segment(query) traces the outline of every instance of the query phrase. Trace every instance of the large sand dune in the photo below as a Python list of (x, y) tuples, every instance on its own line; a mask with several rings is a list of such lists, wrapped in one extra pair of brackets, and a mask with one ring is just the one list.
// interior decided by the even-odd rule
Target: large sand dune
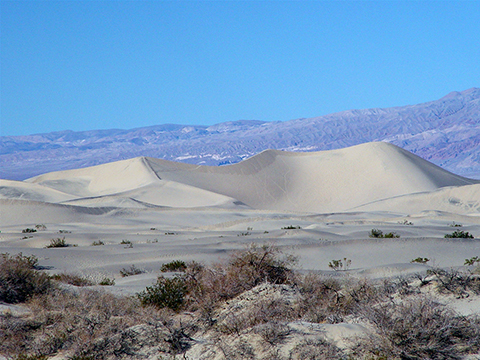
[[(313, 212), (330, 212), (347, 211), (368, 204), (368, 210), (374, 210), (377, 203), (379, 210), (397, 211), (393, 208), (388, 209), (388, 204), (397, 204), (387, 199), (414, 194), (422, 193), (423, 199), (430, 198), (429, 192), (434, 192), (443, 187), (457, 187), (475, 184), (480, 182), (452, 174), (408, 152), (388, 143), (369, 143), (345, 149), (310, 153), (296, 153), (268, 150), (238, 164), (218, 167), (192, 165), (149, 158), (138, 158), (82, 169), (50, 173), (33, 178), (21, 183), (22, 189), (26, 189), (26, 183), (30, 183), (37, 194), (42, 186), (45, 190), (45, 199), (55, 199), (51, 193), (55, 191), (66, 194), (71, 198), (61, 200), (72, 205), (134, 207), (162, 206), (175, 207), (229, 206), (241, 203), (255, 209), (282, 211)], [(433, 210), (452, 211), (452, 202), (443, 202), (438, 200), (442, 195), (437, 192), (432, 195), (436, 201), (414, 201), (413, 211)], [(473, 203), (480, 201), (478, 191), (464, 190), (468, 192), (465, 202)], [(478, 211), (477, 207), (461, 205), (454, 208), (462, 212)], [(407, 206), (408, 202), (402, 201), (401, 212), (411, 212)], [(20, 193), (20, 188), (13, 192), (11, 183), (9, 193)]]

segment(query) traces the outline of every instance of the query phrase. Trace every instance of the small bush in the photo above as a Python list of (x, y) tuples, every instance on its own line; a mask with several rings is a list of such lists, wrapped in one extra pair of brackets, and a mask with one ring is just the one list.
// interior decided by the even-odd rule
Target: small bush
[(443, 237), (448, 238), (467, 238), (474, 239), (474, 236), (472, 235), (468, 232), (460, 230), (457, 230), (450, 234), (447, 234)]
[(59, 248), (66, 247), (70, 246), (66, 243), (65, 238), (65, 237), (61, 238), (57, 238), (51, 239), (50, 244), (44, 247), (47, 248)]
[(32, 233), (37, 232), (37, 230), (33, 228), (27, 228), (25, 229), (24, 230), (23, 228), (22, 233)]
[(280, 229), (286, 230), (301, 229), (301, 227), (300, 226), (296, 226), (291, 225), (283, 227)]
[(126, 277), (140, 274), (145, 272), (145, 271), (138, 268), (133, 265), (128, 269), (122, 268), (124, 269), (120, 270), (120, 273), (122, 277)]
[(157, 278), (157, 282), (152, 286), (148, 287), (143, 291), (137, 294), (138, 297), (143, 305), (152, 305), (158, 308), (169, 308), (175, 311), (177, 311), (183, 306), (187, 289), (185, 279), (181, 277), (167, 278), (161, 276)]
[(43, 231), (47, 230), (47, 227), (43, 224), (39, 224), (35, 225), (35, 228), (39, 231)]
[(413, 298), (398, 303), (393, 303), (365, 308), (365, 316), (374, 327), (376, 335), (358, 345), (369, 355), (367, 358), (386, 359), (460, 359), (462, 354), (469, 352), (477, 352), (480, 346), (480, 323), (473, 319), (469, 319), (462, 316), (456, 316), (454, 312), (449, 310), (445, 306), (426, 298)]
[(348, 269), (351, 264), (351, 260), (344, 258), (342, 262), (341, 258), (340, 260), (333, 260), (327, 265), (335, 271), (343, 270), (344, 271), (348, 270)]
[(107, 278), (109, 277), (104, 277), (99, 283), (99, 285), (104, 286), (111, 286), (115, 285), (115, 280), (113, 279)]
[(130, 245), (133, 243), (129, 240), (124, 239), (119, 243), (121, 244), (126, 245)]
[(383, 235), (384, 238), (398, 238), (401, 236), (399, 235), (394, 232), (390, 232)]
[(15, 256), (11, 256), (7, 253), (0, 255), (0, 300), (9, 303), (16, 303), (23, 302), (34, 295), (45, 293), (53, 287), (47, 274), (42, 273), (35, 269), (38, 262), (37, 258), (33, 256), (25, 256), (20, 253)]
[(167, 263), (163, 264), (160, 270), (162, 271), (160, 272), (173, 272), (177, 271), (179, 272), (183, 272), (186, 270), (187, 266), (185, 262), (180, 260), (174, 260), (174, 261)]
[(383, 237), (383, 232), (380, 230), (375, 228), (371, 230), (369, 234), (369, 237), (374, 238), (379, 238)]
[(95, 241), (90, 245), (95, 246), (99, 246), (106, 245), (104, 244), (106, 243), (101, 240), (97, 240), (99, 241)]
[(451, 225), (450, 223), (450, 227), (462, 227), (463, 225), (462, 224), (458, 224), (454, 222), (453, 221)]
[(55, 274), (50, 277), (54, 280), (72, 285), (81, 287), (84, 286), (91, 286), (96, 284), (92, 281), (86, 278), (79, 276), (80, 275), (68, 274), (63, 273), (61, 274)]
[(480, 276), (473, 274), (470, 272), (463, 272), (454, 269), (446, 270), (436, 268), (427, 270), (427, 274), (435, 276), (435, 280), (437, 281), (437, 289), (443, 293), (451, 293), (461, 297), (468, 296), (468, 291), (472, 291), (476, 294), (480, 294)]
[(414, 259), (409, 262), (414, 263), (416, 263), (425, 264), (431, 260), (427, 258), (417, 257), (419, 258)]

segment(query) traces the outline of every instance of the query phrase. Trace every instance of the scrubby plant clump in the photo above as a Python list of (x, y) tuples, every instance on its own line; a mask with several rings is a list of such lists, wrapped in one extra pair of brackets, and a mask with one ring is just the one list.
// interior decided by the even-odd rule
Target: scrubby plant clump
[(459, 238), (474, 239), (474, 236), (467, 231), (459, 230), (457, 230), (450, 234), (447, 234), (443, 237), (448, 238)]
[(16, 256), (12, 256), (6, 253), (0, 255), (0, 300), (9, 303), (16, 303), (23, 302), (34, 295), (46, 293), (52, 286), (50, 279), (46, 274), (42, 273), (36, 269), (39, 260), (33, 256), (25, 256), (20, 253)]
[(139, 293), (138, 296), (143, 305), (152, 305), (159, 308), (169, 308), (175, 311), (179, 310), (184, 303), (187, 290), (187, 288), (184, 277), (180, 277), (166, 278), (161, 275), (153, 286), (147, 287), (144, 291)]
[(183, 272), (186, 270), (187, 266), (185, 262), (180, 260), (175, 260), (168, 263), (163, 264), (160, 270), (162, 271), (160, 272), (174, 272), (178, 271), (179, 272)]

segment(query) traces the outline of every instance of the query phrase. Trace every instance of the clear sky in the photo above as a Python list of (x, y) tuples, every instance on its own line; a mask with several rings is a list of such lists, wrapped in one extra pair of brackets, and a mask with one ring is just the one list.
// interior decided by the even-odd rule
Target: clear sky
[(62, 130), (125, 129), (166, 123), (206, 125), (243, 119), (273, 121), (316, 116), (350, 109), (409, 105), (437, 99), (451, 92), (480, 86), (480, 1), (146, 1), (16, 1), (1, 0), (1, 135), (22, 135)]

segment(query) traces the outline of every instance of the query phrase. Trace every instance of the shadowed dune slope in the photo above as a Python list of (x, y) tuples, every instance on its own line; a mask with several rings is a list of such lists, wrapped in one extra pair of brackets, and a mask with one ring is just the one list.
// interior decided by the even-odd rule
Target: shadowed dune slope
[(268, 150), (237, 164), (218, 167), (193, 165), (150, 158), (137, 158), (83, 169), (49, 173), (26, 181), (77, 196), (67, 203), (89, 206), (104, 202), (110, 204), (134, 201), (159, 205), (186, 207), (219, 205), (237, 200), (253, 208), (260, 209), (314, 212), (325, 212), (344, 211), (366, 204), (374, 208), (374, 202), (404, 195), (434, 191), (443, 187), (455, 187), (475, 184), (480, 182), (452, 174), (400, 148), (388, 143), (368, 143), (344, 149), (309, 153), (296, 153)]
[(226, 195), (237, 199), (254, 208), (263, 209), (321, 212), (342, 211), (370, 202), (402, 195), (435, 190), (441, 187), (471, 185), (479, 182), (452, 174), (402, 149), (387, 143), (368, 143), (344, 149), (309, 153), (294, 153), (269, 150), (235, 165), (216, 167), (176, 164), (158, 159), (146, 158), (152, 169), (160, 178), (180, 182)]

